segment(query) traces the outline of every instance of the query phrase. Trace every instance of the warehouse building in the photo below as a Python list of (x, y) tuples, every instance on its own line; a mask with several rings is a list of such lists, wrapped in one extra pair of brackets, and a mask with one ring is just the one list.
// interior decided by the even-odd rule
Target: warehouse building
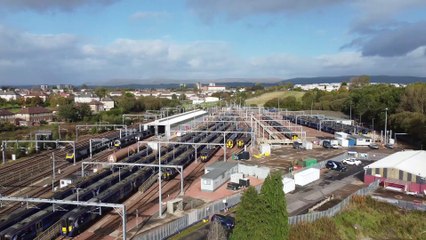
[(365, 167), (364, 181), (367, 185), (379, 179), (385, 188), (391, 190), (416, 194), (422, 194), (426, 195), (426, 151), (401, 151), (388, 156)]

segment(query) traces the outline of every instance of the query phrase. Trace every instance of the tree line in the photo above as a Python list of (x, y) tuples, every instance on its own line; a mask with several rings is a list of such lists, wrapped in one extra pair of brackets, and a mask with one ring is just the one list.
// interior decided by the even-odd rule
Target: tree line
[(426, 83), (417, 83), (411, 84), (405, 87), (397, 87), (387, 84), (369, 84), (369, 79), (365, 75), (357, 78), (352, 79), (349, 87), (345, 84), (337, 91), (329, 92), (317, 89), (306, 91), (302, 98), (298, 99), (293, 96), (279, 99), (276, 98), (266, 102), (265, 107), (276, 107), (285, 108), (289, 110), (324, 110), (339, 111), (349, 115), (361, 125), (378, 130), (383, 129), (385, 124), (386, 113), (388, 118), (388, 129), (392, 129), (395, 132), (405, 132), (409, 134), (414, 142), (420, 148), (426, 144)]

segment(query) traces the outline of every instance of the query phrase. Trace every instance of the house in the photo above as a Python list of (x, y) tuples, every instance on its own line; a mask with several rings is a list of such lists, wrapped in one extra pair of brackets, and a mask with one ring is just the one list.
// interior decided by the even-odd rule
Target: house
[(12, 122), (10, 123), (14, 122), (15, 116), (15, 114), (5, 109), (0, 109), (0, 122)]
[(88, 104), (92, 112), (97, 113), (103, 111), (105, 111), (104, 106), (104, 104), (102, 102), (94, 100), (93, 100), (89, 103)]
[(16, 117), (17, 118), (27, 122), (26, 125), (32, 125), (42, 122), (40, 121), (44, 121), (48, 122), (53, 120), (53, 115), (52, 111), (43, 107), (29, 107), (27, 108), (23, 108), (15, 115)]
[(377, 180), (378, 180), (383, 184), (384, 188), (393, 191), (413, 193), (426, 195), (426, 151), (422, 150), (418, 151), (401, 151), (390, 155), (365, 167), (364, 168), (364, 181), (367, 185)]
[(94, 94), (90, 92), (83, 92), (79, 94), (77, 94), (75, 95), (74, 102), (77, 103), (89, 103), (93, 101), (100, 101), (100, 98), (98, 97)]
[(114, 97), (118, 97), (122, 96), (122, 92), (118, 91), (113, 91), (109, 93), (109, 96)]
[(114, 100), (109, 97), (104, 97), (106, 98), (101, 98), (100, 102), (103, 104), (104, 111), (108, 111), (114, 108), (115, 106)]
[(48, 96), (48, 95), (42, 92), (38, 91), (32, 91), (30, 92), (26, 95), (21, 96), (25, 99), (25, 100), (38, 97), (44, 102), (47, 100)]
[(0, 98), (5, 99), (7, 101), (16, 100), (20, 98), (20, 95), (18, 94), (14, 91), (0, 91)]

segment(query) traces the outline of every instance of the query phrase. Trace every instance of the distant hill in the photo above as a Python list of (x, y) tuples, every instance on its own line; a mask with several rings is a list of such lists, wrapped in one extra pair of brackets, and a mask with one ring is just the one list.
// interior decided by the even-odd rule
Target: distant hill
[[(351, 75), (347, 76), (324, 77), (299, 78), (297, 78), (287, 79), (280, 82), (281, 83), (285, 83), (290, 82), (296, 84), (301, 84), (324, 83), (347, 82), (349, 82), (352, 77), (358, 76), (359, 75), (355, 75), (349, 76)], [(417, 82), (426, 82), (426, 77), (399, 76), (390, 76), (380, 75), (376, 75), (374, 76), (370, 76), (370, 82), (387, 83), (396, 83), (407, 84)]]
[[(206, 85), (211, 82), (215, 83), (219, 86), (223, 86), (235, 88), (236, 87), (248, 87), (253, 86), (257, 83), (260, 83), (264, 86), (268, 87), (290, 82), (296, 84), (326, 83), (341, 82), (349, 82), (351, 78), (358, 75), (350, 75), (346, 76), (318, 77), (282, 79), (272, 78), (228, 78), (204, 80), (199, 81), (204, 85)], [(185, 83), (189, 87), (194, 87), (197, 80), (190, 80), (162, 79), (115, 79), (94, 85), (90, 84), (86, 84), (90, 87), (101, 87), (114, 88), (145, 89), (158, 89), (163, 88), (167, 89), (174, 88), (179, 88), (181, 83)], [(374, 76), (370, 76), (371, 82), (388, 83), (398, 83), (407, 84), (417, 82), (426, 82), (426, 77), (400, 76), (394, 76), (376, 75)], [(24, 88), (39, 87), (39, 85), (15, 85), (18, 87)]]

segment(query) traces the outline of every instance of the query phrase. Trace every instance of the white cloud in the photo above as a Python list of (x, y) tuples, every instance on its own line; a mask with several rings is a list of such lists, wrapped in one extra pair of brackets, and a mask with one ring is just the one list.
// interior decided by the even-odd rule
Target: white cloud
[(117, 39), (109, 44), (103, 45), (86, 42), (73, 35), (62, 34), (52, 35), (41, 35), (17, 31), (0, 27), (0, 80), (2, 84), (25, 84), (66, 82), (76, 84), (82, 83), (101, 84), (111, 79), (147, 79), (152, 78), (191, 79), (238, 78), (246, 77), (253, 78), (282, 78), (363, 74), (409, 75), (426, 76), (426, 58), (424, 54), (426, 47), (421, 47), (401, 56), (390, 57), (364, 56), (359, 52), (349, 51), (312, 57), (297, 56), (284, 53), (247, 58), (243, 58), (233, 51), (232, 45), (225, 42), (201, 41), (178, 43), (168, 40)]

